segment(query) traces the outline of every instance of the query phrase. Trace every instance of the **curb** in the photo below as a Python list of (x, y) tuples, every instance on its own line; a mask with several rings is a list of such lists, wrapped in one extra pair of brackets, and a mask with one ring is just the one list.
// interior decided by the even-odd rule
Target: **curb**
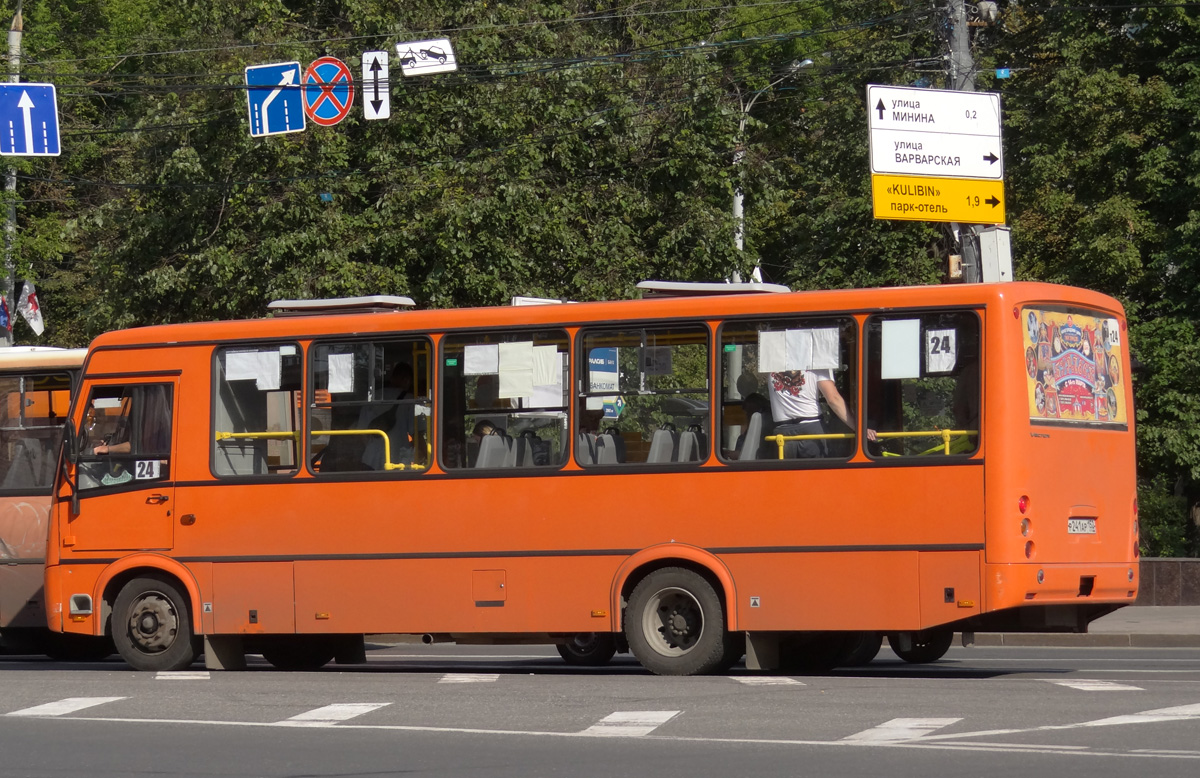
[[(1127, 647), (1191, 648), (1200, 648), (1200, 635), (1175, 634), (1111, 633), (976, 633), (974, 645), (978, 647)], [(962, 645), (961, 634), (956, 634), (956, 644)]]

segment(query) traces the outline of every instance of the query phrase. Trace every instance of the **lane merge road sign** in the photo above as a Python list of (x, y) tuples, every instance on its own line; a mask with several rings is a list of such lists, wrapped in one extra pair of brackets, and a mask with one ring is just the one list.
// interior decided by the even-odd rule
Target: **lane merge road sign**
[(974, 224), (1004, 224), (1006, 220), (1003, 181), (944, 178), (921, 176), (872, 175), (873, 208), (876, 219), (960, 222)]
[(300, 84), (302, 70), (298, 61), (246, 67), (245, 72), (251, 137), (261, 137), (303, 131), (306, 127)]
[(370, 120), (388, 119), (390, 114), (389, 55), (388, 51), (370, 51), (362, 53), (363, 106), (365, 119)]
[(0, 156), (58, 156), (61, 150), (55, 85), (51, 84), (31, 83), (5, 83), (0, 86)]
[(313, 61), (304, 73), (303, 90), (304, 113), (315, 123), (322, 126), (334, 126), (348, 115), (354, 99), (354, 87), (351, 72), (344, 62), (334, 57), (325, 56)]

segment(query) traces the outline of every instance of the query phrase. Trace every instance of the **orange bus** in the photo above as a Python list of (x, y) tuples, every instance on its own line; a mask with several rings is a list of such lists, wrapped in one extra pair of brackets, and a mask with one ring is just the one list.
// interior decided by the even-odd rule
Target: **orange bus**
[(569, 662), (598, 664), (627, 649), (654, 674), (719, 672), (745, 656), (748, 668), (819, 668), (871, 658), (882, 635), (910, 662), (938, 659), (957, 630), (1086, 631), (1089, 621), (1135, 599), (1138, 584), (1133, 415), (1125, 316), (1117, 300), (1085, 290), (1032, 282), (767, 294), (683, 294), (678, 285), (649, 282), (643, 300), (420, 312), (402, 297), (273, 304), (278, 315), (260, 320), (156, 326), (104, 334), (91, 344), (71, 416), (46, 556), (45, 581), (51, 630), (112, 638), (125, 661), (138, 669), (180, 669), (203, 653), (209, 667), (239, 668), (246, 653), (260, 653), (277, 667), (306, 668), (362, 660), (364, 634), (420, 634), (428, 641), (554, 643)]
[(62, 428), (86, 350), (39, 347), (0, 347), (0, 648), (7, 652), (43, 652), (61, 658), (86, 658), (109, 653), (103, 641), (47, 632), (43, 595), (43, 571), (52, 489), (62, 436)]

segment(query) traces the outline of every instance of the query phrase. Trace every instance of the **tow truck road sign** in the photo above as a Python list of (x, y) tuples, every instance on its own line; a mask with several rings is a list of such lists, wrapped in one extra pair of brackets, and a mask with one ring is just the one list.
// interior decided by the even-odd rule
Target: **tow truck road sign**
[(348, 114), (353, 104), (354, 94), (353, 80), (349, 69), (343, 61), (333, 57), (325, 56), (313, 61), (305, 71), (303, 83), (303, 93), (304, 111), (313, 122), (322, 126), (333, 126), (343, 120)]
[(397, 56), (403, 76), (426, 75), (453, 71), (457, 69), (456, 59), (449, 39), (436, 39), (425, 41), (396, 43)]
[(58, 156), (60, 152), (60, 139), (55, 86), (51, 84), (29, 83), (10, 83), (0, 85), (0, 156)]
[(872, 175), (873, 214), (876, 219), (957, 222), (976, 224), (1004, 224), (1006, 219), (1003, 181), (907, 176)]
[(367, 120), (389, 119), (390, 114), (389, 55), (388, 51), (369, 51), (362, 54), (363, 103), (364, 115)]
[(298, 61), (246, 67), (245, 72), (251, 137), (259, 137), (303, 131), (306, 126), (300, 84), (302, 71)]

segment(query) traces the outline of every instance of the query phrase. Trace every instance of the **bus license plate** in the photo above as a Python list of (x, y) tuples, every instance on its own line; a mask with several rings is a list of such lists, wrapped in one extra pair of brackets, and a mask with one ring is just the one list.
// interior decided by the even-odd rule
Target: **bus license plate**
[(1092, 518), (1073, 518), (1068, 520), (1068, 527), (1067, 529), (1069, 534), (1096, 534), (1096, 519)]

